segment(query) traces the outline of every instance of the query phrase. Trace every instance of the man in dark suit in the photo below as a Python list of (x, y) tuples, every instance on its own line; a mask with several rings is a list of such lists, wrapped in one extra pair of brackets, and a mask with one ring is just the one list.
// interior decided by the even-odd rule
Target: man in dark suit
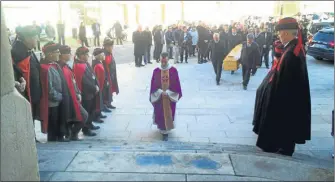
[(59, 21), (57, 25), (58, 41), (59, 44), (64, 45), (65, 45), (65, 27), (64, 22), (60, 21)]
[(134, 44), (134, 50), (135, 62), (135, 66), (138, 67), (145, 66), (142, 63), (142, 59), (144, 55), (145, 51), (145, 47), (146, 43), (145, 37), (142, 30), (142, 26), (140, 24), (135, 32), (133, 32), (132, 41)]
[(99, 38), (101, 34), (100, 24), (96, 21), (94, 21), (96, 22), (92, 24), (92, 29), (94, 36), (94, 45), (96, 46), (100, 46), (100, 38)]
[(260, 58), (260, 54), (259, 49), (257, 44), (254, 40), (254, 38), (253, 34), (248, 34), (247, 37), (247, 41), (242, 43), (242, 48), (240, 61), (242, 65), (243, 85), (243, 89), (246, 90), (250, 79), (250, 74), (255, 75), (257, 68), (260, 63), (259, 64)]
[(173, 53), (173, 39), (174, 41), (173, 36), (172, 27), (169, 27), (167, 32), (165, 33), (166, 49), (166, 53), (167, 51), (169, 55), (169, 59), (173, 59), (172, 55)]
[(273, 37), (272, 32), (270, 32), (268, 27), (266, 24), (265, 28), (265, 32), (262, 32), (261, 34), (264, 38), (264, 40), (263, 45), (258, 45), (261, 46), (262, 46), (261, 58), (261, 62), (260, 65), (261, 63), (260, 67), (262, 65), (262, 61), (264, 56), (264, 60), (266, 68), (269, 69), (269, 52), (271, 48), (273, 41)]

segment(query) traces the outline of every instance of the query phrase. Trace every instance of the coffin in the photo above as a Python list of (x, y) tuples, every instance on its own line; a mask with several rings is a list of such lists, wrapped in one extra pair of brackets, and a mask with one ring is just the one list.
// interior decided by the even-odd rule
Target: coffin
[(242, 44), (238, 44), (240, 45), (235, 46), (225, 58), (223, 61), (223, 70), (228, 71), (234, 71), (238, 70), (240, 63), (237, 61), (240, 59), (242, 47)]

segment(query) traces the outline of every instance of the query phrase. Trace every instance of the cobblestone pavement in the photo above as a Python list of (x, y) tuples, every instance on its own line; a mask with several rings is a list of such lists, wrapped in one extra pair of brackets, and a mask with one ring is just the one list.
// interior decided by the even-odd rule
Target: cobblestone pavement
[[(252, 123), (255, 92), (268, 70), (264, 68), (260, 68), (255, 76), (251, 78), (247, 91), (243, 90), (241, 84), (241, 69), (233, 75), (223, 70), (221, 84), (217, 87), (212, 65), (208, 63), (199, 65), (195, 58), (191, 58), (188, 64), (176, 64), (181, 81), (183, 96), (177, 104), (176, 127), (171, 133), (169, 142), (197, 143), (208, 144), (215, 143), (254, 146), (256, 141), (256, 136), (252, 131)], [(115, 48), (120, 94), (116, 96), (114, 104), (117, 108), (111, 113), (106, 113), (107, 117), (104, 124), (96, 124), (101, 126), (97, 136), (89, 138), (85, 137), (84, 140), (91, 142), (112, 142), (116, 141), (137, 142), (161, 143), (161, 136), (152, 122), (152, 106), (149, 101), (149, 94), (151, 75), (157, 63), (136, 69), (133, 63), (133, 45), (126, 45)], [(333, 62), (315, 60), (309, 56), (307, 57), (312, 103), (312, 140), (303, 145), (297, 145), (296, 150), (301, 153), (321, 159), (331, 160), (330, 155), (334, 146), (334, 139), (330, 136), (331, 128), (331, 112), (334, 106), (334, 67)], [(46, 137), (39, 132), (38, 124), (36, 127), (36, 132), (40, 140), (45, 141)], [(194, 176), (186, 179), (194, 179), (198, 178)], [(77, 172), (77, 167), (72, 169)]]

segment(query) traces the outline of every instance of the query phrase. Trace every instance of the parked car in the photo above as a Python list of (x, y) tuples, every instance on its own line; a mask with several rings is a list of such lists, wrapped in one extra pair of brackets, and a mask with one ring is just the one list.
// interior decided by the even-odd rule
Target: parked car
[(312, 41), (308, 44), (307, 54), (313, 57), (318, 60), (326, 59), (329, 60), (334, 60), (334, 28), (322, 28), (324, 29), (318, 31), (313, 37)]

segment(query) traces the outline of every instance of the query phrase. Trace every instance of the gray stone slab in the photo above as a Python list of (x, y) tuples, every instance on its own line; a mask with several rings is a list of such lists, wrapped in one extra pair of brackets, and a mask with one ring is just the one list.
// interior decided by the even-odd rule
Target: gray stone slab
[(231, 144), (244, 145), (248, 145), (255, 146), (257, 138), (239, 138), (241, 137), (231, 138), (215, 137), (209, 137), (210, 141), (210, 143), (216, 143)]
[(234, 137), (239, 138), (255, 138), (258, 136), (251, 130), (247, 131), (242, 131), (244, 132), (235, 131), (225, 131), (226, 134), (228, 138), (236, 138)]
[(274, 181), (276, 180), (264, 179), (266, 178), (248, 177), (235, 176), (223, 175), (187, 175), (187, 181)]
[(128, 153), (103, 152), (95, 151), (81, 151), (72, 162), (67, 169), (67, 171), (79, 171), (86, 172), (84, 171), (97, 172), (114, 172), (143, 173), (141, 172), (149, 173), (184, 173), (207, 174), (227, 174), (232, 175), (234, 172), (229, 159), (228, 154), (206, 154), (162, 153), (155, 153), (155, 154), (143, 152), (133, 153), (132, 152)]
[(51, 180), (52, 181), (186, 181), (185, 176), (186, 175), (178, 174), (144, 174), (136, 173), (138, 174), (130, 173), (113, 173), (81, 172), (56, 172), (53, 176)]
[(232, 154), (230, 155), (236, 175), (249, 176), (272, 179), (276, 180), (295, 181), (321, 181), (319, 180), (328, 181), (334, 179), (334, 172), (333, 170), (317, 168), (316, 167), (297, 162), (291, 161), (288, 159), (273, 158), (265, 157), (250, 155), (244, 155)]
[(202, 124), (214, 124), (212, 123), (219, 124), (229, 124), (230, 122), (229, 117), (228, 119), (227, 115), (215, 115), (213, 116), (207, 115), (203, 116), (196, 116), (197, 120), (197, 123)]
[(55, 150), (38, 150), (38, 155), (39, 167), (40, 171), (49, 171), (53, 172), (60, 171), (65, 171), (67, 167), (73, 159), (77, 153), (77, 151), (56, 150)]
[(55, 173), (53, 172), (49, 172), (41, 171), (39, 172), (40, 174), (40, 181), (48, 181), (52, 178), (50, 177)]

